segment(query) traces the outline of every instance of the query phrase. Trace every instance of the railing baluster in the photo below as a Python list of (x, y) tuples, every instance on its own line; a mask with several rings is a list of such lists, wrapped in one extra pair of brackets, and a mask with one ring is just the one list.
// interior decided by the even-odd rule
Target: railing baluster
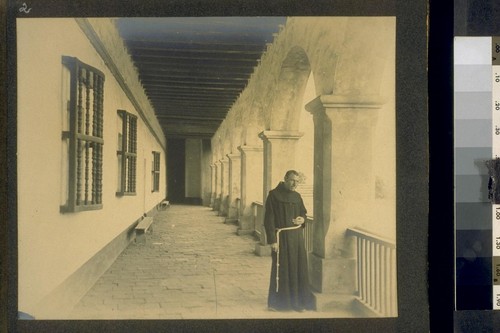
[(313, 251), (313, 229), (314, 227), (313, 218), (307, 215), (306, 219), (305, 223), (306, 223), (304, 230), (306, 251), (309, 253)]
[(253, 202), (251, 207), (252, 209), (252, 216), (253, 230), (255, 234), (256, 228), (256, 204), (254, 203)]
[(389, 315), (393, 315), (393, 312), (391, 308), (392, 304), (392, 300), (391, 296), (393, 292), (391, 270), (393, 266), (391, 255), (393, 249), (389, 248), (388, 251), (388, 266), (387, 270), (388, 282), (388, 293), (387, 300), (388, 304), (387, 309)]
[(385, 317), (386, 313), (385, 306), (386, 306), (385, 297), (387, 292), (386, 283), (386, 276), (385, 272), (386, 266), (385, 254), (387, 248), (386, 247), (382, 245), (381, 247), (380, 258), (380, 272), (381, 276), (380, 295), (380, 311)]
[(362, 248), (362, 239), (358, 237), (356, 237), (356, 248), (357, 268), (357, 290), (358, 296), (362, 297), (361, 296), (362, 292), (361, 288), (361, 284), (362, 278), (361, 279), (362, 265), (361, 258), (362, 258), (361, 254)]
[(368, 304), (369, 304), (370, 298), (369, 284), (368, 279), (369, 279), (368, 272), (370, 272), (370, 242), (366, 239), (364, 239), (365, 245), (365, 265), (364, 269), (365, 269), (364, 273), (365, 279), (364, 277), (365, 285), (364, 289), (365, 291), (365, 296), (363, 300)]
[(375, 277), (374, 290), (374, 307), (377, 312), (380, 312), (379, 300), (380, 298), (380, 266), (379, 259), (380, 245), (376, 243), (374, 243), (375, 250), (374, 251), (375, 272), (374, 273)]
[(370, 287), (371, 293), (371, 302), (370, 304), (373, 309), (375, 309), (376, 303), (376, 276), (375, 255), (375, 245), (377, 245), (373, 242), (370, 242), (371, 246), (370, 253), (371, 251), (371, 268), (370, 272), (371, 276), (370, 280), (371, 284), (371, 289)]
[(391, 314), (395, 316), (397, 313), (397, 294), (396, 292), (397, 288), (396, 283), (397, 279), (396, 266), (396, 256), (395, 249), (391, 249), (391, 282), (392, 298), (391, 302), (392, 308)]
[(385, 247), (384, 255), (384, 259), (385, 265), (384, 270), (385, 278), (384, 276), (385, 281), (384, 288), (385, 288), (384, 297), (384, 305), (385, 303), (384, 310), (386, 314), (386, 315), (390, 315), (390, 307), (389, 309), (390, 303), (390, 265), (391, 267), (390, 260), (390, 249), (391, 248)]
[(374, 287), (373, 284), (374, 276), (373, 271), (374, 266), (373, 265), (373, 242), (369, 241), (369, 263), (370, 263), (368, 272), (369, 276), (369, 300), (368, 304), (372, 307), (373, 307), (373, 296), (374, 298), (373, 291)]
[(383, 287), (383, 275), (382, 271), (383, 267), (382, 259), (383, 247), (381, 244), (377, 244), (378, 250), (377, 257), (378, 265), (377, 263), (378, 275), (377, 298), (377, 307), (380, 312), (383, 313), (382, 303)]

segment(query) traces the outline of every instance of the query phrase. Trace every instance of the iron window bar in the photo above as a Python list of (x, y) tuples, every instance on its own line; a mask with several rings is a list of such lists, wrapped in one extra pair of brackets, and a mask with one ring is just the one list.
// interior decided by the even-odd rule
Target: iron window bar
[(62, 213), (102, 209), (103, 152), (103, 122), (104, 74), (97, 69), (82, 62), (77, 57), (63, 56), (62, 63), (70, 72), (70, 100), (68, 105), (69, 119), (69, 130), (62, 133), (62, 139), (68, 141), (68, 157), (69, 161), (67, 202), (59, 208)]

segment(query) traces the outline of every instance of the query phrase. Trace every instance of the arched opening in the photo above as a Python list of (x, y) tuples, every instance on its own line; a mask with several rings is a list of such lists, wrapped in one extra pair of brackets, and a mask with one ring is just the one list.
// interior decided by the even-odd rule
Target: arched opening
[(277, 86), (272, 103), (270, 123), (268, 129), (272, 130), (291, 131), (296, 131), (299, 127), (300, 117), (303, 107), (302, 103), (303, 97), (311, 70), (309, 60), (305, 52), (302, 48), (295, 46), (288, 53), (282, 64)]
[(316, 91), (313, 73), (310, 73), (302, 99), (298, 129), (303, 135), (297, 144), (297, 151), (295, 164), (297, 169), (303, 176), (303, 183), (299, 186), (298, 190), (301, 194), (308, 212), (308, 215), (313, 216), (314, 214), (313, 206), (314, 163), (314, 124), (312, 114), (305, 109), (305, 104), (316, 97)]
[(276, 89), (273, 93), (273, 98), (270, 107), (270, 114), (266, 126), (267, 130), (261, 133), (260, 137), (264, 142), (264, 196), (272, 188), (282, 180), (284, 175), (287, 170), (297, 168), (297, 143), (305, 133), (298, 132), (300, 119), (303, 108), (303, 97), (311, 70), (309, 60), (305, 52), (302, 48), (296, 46), (291, 48), (284, 59), (280, 69)]

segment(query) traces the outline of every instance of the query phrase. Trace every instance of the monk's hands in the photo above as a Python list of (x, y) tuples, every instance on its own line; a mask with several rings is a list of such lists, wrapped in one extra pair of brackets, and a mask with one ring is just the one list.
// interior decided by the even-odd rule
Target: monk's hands
[(278, 244), (276, 243), (274, 243), (270, 245), (272, 250), (272, 251), (277, 252), (278, 250)]
[(298, 216), (298, 217), (292, 220), (292, 222), (296, 225), (302, 225), (305, 221), (303, 217), (302, 216)]

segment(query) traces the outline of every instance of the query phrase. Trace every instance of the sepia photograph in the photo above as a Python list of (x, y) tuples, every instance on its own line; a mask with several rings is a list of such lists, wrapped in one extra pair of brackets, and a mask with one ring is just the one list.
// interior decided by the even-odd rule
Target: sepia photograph
[(150, 0), (144, 2), (40, 0), (36, 2), (8, 1), (5, 48), (6, 108), (6, 226), (1, 232), (0, 307), (6, 306), (6, 321), (0, 320), (0, 330), (26, 332), (259, 332), (264, 331), (313, 332), (375, 332), (427, 331), (429, 327), (428, 231), (429, 193), (427, 82), (427, 4), (423, 1), (372, 0), (362, 1), (324, 0), (312, 4), (300, 1), (250, 2), (235, 0), (165, 2)]
[(398, 317), (396, 217), (396, 17), (227, 16), (223, 17), (201, 17), (17, 18), (17, 142), (18, 314), (20, 319), (158, 319), (373, 318)]

